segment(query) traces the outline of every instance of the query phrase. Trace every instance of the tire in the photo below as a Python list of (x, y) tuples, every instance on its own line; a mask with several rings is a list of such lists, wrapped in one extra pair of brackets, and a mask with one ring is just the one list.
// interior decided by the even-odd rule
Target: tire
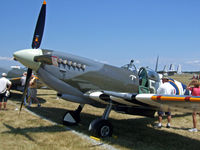
[(100, 120), (96, 121), (94, 125), (92, 130), (92, 134), (95, 136), (104, 138), (107, 137), (111, 137), (113, 132), (113, 127), (111, 123), (107, 120), (102, 119), (98, 119)]

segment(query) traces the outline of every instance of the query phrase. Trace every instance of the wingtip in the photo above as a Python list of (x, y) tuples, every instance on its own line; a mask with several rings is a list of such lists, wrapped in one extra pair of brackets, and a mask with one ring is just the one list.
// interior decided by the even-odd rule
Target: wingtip
[(43, 3), (45, 5), (46, 5), (46, 1), (44, 0)]

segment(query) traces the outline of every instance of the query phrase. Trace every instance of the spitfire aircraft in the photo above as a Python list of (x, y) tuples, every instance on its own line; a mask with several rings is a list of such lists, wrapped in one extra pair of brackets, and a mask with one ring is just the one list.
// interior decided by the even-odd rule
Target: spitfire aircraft
[[(13, 54), (15, 59), (28, 68), (27, 73), (27, 78), (23, 95), (23, 98), (25, 96), (30, 78), (33, 70), (37, 73), (38, 77), (48, 86), (58, 92), (58, 96), (66, 100), (80, 104), (76, 110), (72, 111), (67, 111), (63, 118), (63, 123), (66, 125), (74, 125), (80, 122), (80, 114), (85, 104), (88, 104), (97, 107), (106, 108), (101, 118), (94, 119), (89, 125), (89, 129), (94, 135), (102, 137), (111, 136), (113, 131), (113, 127), (108, 118), (111, 110), (128, 114), (152, 117), (157, 110), (170, 111), (182, 111), (191, 112), (194, 110), (200, 110), (200, 97), (193, 97), (188, 95), (184, 95), (185, 89), (186, 87), (180, 82), (173, 80), (171, 82), (175, 88), (177, 95), (156, 95), (156, 91), (161, 84), (161, 79), (158, 73), (151, 69), (143, 67), (137, 70), (133, 64), (129, 64), (122, 67), (121, 68), (98, 62), (85, 58), (71, 54), (57, 51), (39, 48), (41, 43), (44, 29), (46, 12), (46, 2), (44, 1), (40, 11), (33, 38), (32, 45), (32, 49), (19, 50)], [(21, 109), (23, 105), (23, 99), (22, 97)]]

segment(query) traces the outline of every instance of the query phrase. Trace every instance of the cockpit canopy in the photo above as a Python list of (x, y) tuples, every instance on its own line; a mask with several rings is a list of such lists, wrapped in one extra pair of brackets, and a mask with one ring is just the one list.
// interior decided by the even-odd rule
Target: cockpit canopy
[(158, 73), (151, 69), (147, 67), (141, 67), (138, 73), (139, 79), (139, 92), (142, 93), (156, 93), (157, 89), (159, 86), (160, 82), (160, 78), (158, 74)]
[(139, 72), (134, 64), (134, 62), (132, 59), (130, 63), (123, 66), (121, 68), (134, 72), (136, 74), (138, 74), (139, 78), (139, 93), (156, 93), (157, 90), (160, 84), (160, 78), (157, 72), (156, 72), (148, 67), (141, 67), (139, 70)]
[(148, 78), (154, 81), (159, 82), (160, 81), (160, 77), (159, 77), (158, 73), (153, 70), (149, 68), (146, 68), (146, 70)]
[[(145, 68), (148, 78), (149, 79), (150, 79), (154, 81), (159, 82), (160, 80), (158, 73), (151, 69), (152, 68), (145, 67), (144, 70)], [(130, 63), (130, 64), (123, 65), (121, 68), (132, 71), (138, 73), (139, 73), (135, 65)], [(141, 68), (139, 69), (141, 70)], [(141, 71), (139, 72), (141, 73)]]
[(137, 70), (136, 66), (132, 63), (124, 65), (121, 67), (121, 68), (134, 72), (137, 74), (138, 71)]

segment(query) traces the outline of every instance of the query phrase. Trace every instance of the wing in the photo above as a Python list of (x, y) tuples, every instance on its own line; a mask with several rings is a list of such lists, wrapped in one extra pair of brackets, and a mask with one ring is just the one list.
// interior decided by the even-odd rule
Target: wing
[(90, 98), (94, 100), (104, 104), (109, 104), (111, 100), (112, 101), (114, 105), (125, 105), (135, 107), (140, 107), (148, 109), (158, 110), (167, 111), (178, 111), (187, 112), (200, 111), (200, 96), (177, 95), (165, 95), (147, 94), (127, 93), (122, 93), (111, 91), (93, 91), (85, 94), (86, 95)]
[(21, 77), (17, 77), (16, 78), (12, 78), (8, 79), (10, 80), (12, 84), (11, 89), (14, 90), (23, 91), (23, 87), (21, 85)]
[[(24, 88), (24, 86), (22, 86), (21, 79), (21, 77), (16, 77), (14, 78), (9, 78), (9, 79), (12, 83), (11, 89), (14, 90), (20, 91), (23, 92)], [(44, 84), (40, 82), (39, 78), (37, 76), (33, 76), (37, 79), (37, 87), (40, 88), (44, 86)]]
[(135, 100), (136, 99), (141, 102), (156, 106), (160, 108), (161, 110), (168, 111), (180, 111), (187, 112), (200, 111), (200, 96), (196, 96), (182, 95), (164, 95), (146, 94), (139, 94), (135, 96)]

